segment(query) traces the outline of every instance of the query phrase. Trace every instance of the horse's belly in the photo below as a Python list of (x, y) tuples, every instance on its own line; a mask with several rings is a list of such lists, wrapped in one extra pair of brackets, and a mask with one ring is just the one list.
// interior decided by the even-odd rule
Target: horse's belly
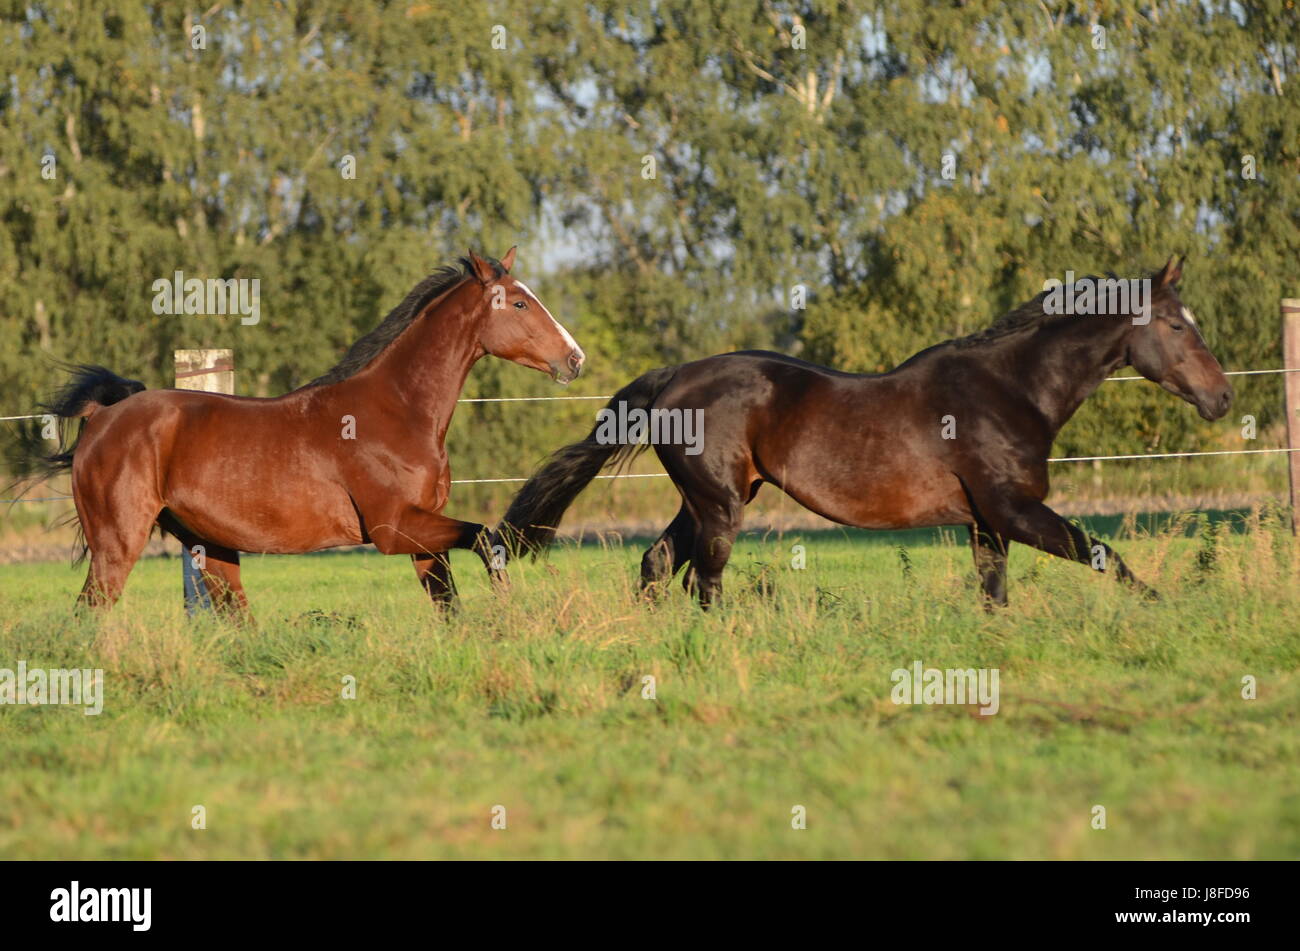
[(936, 469), (878, 466), (866, 467), (858, 479), (814, 480), (804, 485), (789, 484), (784, 490), (802, 504), (821, 515), (839, 523), (870, 529), (902, 529), (969, 523), (972, 518), (968, 500), (959, 480), (952, 473)]
[(208, 482), (203, 492), (179, 488), (165, 501), (169, 510), (191, 531), (209, 541), (238, 551), (276, 553), (298, 553), (363, 542), (359, 521), (347, 495), (334, 486), (297, 483), (276, 487), (237, 481), (233, 484)]
[(870, 490), (854, 504), (848, 505), (846, 522), (859, 527), (878, 529), (904, 529), (968, 523), (972, 519), (969, 504), (954, 477), (956, 492), (944, 491), (948, 486), (934, 486), (938, 491), (920, 491), (914, 485), (895, 485), (878, 491)]
[(300, 553), (351, 544), (360, 544), (364, 541), (358, 527), (350, 527), (309, 515), (289, 523), (273, 514), (251, 513), (234, 508), (215, 513), (168, 506), (169, 510), (191, 531), (205, 540), (237, 551), (282, 554)]

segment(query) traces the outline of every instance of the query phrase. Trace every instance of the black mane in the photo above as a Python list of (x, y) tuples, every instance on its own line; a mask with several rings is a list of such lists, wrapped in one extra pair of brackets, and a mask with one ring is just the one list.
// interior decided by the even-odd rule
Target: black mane
[[(355, 375), (383, 351), (408, 327), (430, 302), (445, 293), (473, 273), (472, 265), (468, 258), (462, 257), (454, 264), (437, 268), (410, 291), (404, 300), (391, 311), (378, 326), (354, 342), (339, 362), (328, 372), (306, 384), (303, 388), (336, 383)], [(496, 259), (487, 258), (499, 277), (505, 271)]]
[[(1004, 337), (1023, 330), (1032, 330), (1052, 320), (1059, 318), (1061, 314), (1047, 314), (1044, 309), (1044, 301), (1050, 292), (1045, 290), (1031, 299), (1021, 304), (999, 317), (991, 324), (968, 335), (948, 341), (958, 348), (974, 346)], [(1075, 285), (1086, 281), (1095, 282), (1101, 279), (1094, 275), (1075, 278)], [(1108, 279), (1118, 279), (1114, 272), (1109, 272)]]

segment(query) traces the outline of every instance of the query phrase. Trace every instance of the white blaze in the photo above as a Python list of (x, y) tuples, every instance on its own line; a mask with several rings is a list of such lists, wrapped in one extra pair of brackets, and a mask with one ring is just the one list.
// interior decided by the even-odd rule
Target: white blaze
[(580, 353), (583, 352), (566, 328), (557, 321), (526, 284), (516, 279), (515, 283), (542, 311), (552, 322), (559, 332), (563, 340), (572, 349)]

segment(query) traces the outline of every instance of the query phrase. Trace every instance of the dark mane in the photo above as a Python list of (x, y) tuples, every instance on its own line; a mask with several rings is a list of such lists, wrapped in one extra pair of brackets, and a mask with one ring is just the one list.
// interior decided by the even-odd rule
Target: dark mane
[[(402, 302), (391, 311), (378, 326), (354, 342), (339, 362), (328, 372), (306, 384), (303, 388), (340, 382), (359, 372), (392, 343), (408, 327), (430, 302), (450, 290), (472, 273), (472, 265), (468, 258), (462, 257), (455, 264), (437, 268), (413, 288)], [(487, 257), (499, 277), (504, 271), (499, 262)]]
[[(1010, 335), (1019, 331), (1032, 330), (1060, 316), (1056, 314), (1047, 314), (1044, 310), (1044, 301), (1049, 292), (1045, 290), (1029, 300), (1019, 305), (1001, 316), (988, 326), (963, 337), (948, 341), (957, 348), (965, 348), (982, 344)], [(1094, 274), (1074, 279), (1076, 283), (1099, 280)], [(1112, 272), (1108, 275), (1112, 280), (1117, 276)]]

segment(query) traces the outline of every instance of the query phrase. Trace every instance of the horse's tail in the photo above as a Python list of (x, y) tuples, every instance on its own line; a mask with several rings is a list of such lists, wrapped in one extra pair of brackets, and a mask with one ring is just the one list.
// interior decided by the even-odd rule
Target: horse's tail
[[(615, 466), (627, 461), (646, 448), (643, 443), (622, 444), (598, 441), (599, 423), (583, 440), (561, 448), (529, 479), (513, 500), (493, 538), (493, 545), (504, 543), (508, 553), (530, 553), (535, 556), (553, 542), (561, 518), (572, 502), (603, 468)], [(611, 398), (606, 408), (617, 413), (617, 405), (625, 402), (627, 410), (637, 409), (648, 410), (676, 373), (679, 367), (671, 366), (650, 371), (625, 386)]]
[[(72, 378), (58, 390), (50, 400), (36, 407), (47, 417), (23, 421), (17, 428), (17, 437), (6, 454), (10, 471), (22, 482), (33, 479), (37, 482), (71, 469), (77, 444), (86, 420), (101, 408), (121, 401), (145, 389), (144, 383), (118, 376), (104, 367), (92, 365), (71, 366)], [(66, 429), (59, 420), (81, 419), (75, 435), (69, 441)], [(51, 451), (49, 443), (53, 437), (57, 446)], [(55, 423), (55, 432), (49, 429), (51, 423)]]

